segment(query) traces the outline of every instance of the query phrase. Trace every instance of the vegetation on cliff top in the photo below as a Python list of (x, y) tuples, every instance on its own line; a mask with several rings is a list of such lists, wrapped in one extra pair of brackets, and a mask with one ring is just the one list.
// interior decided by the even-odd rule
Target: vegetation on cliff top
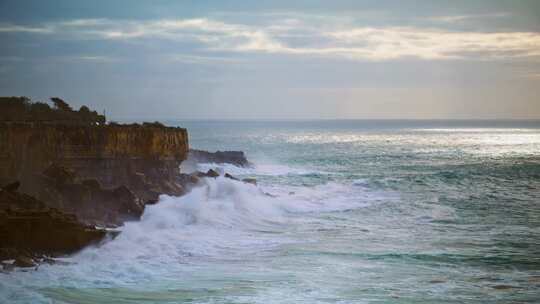
[(68, 124), (87, 125), (101, 125), (106, 123), (106, 116), (98, 114), (96, 111), (92, 111), (86, 106), (81, 106), (79, 110), (73, 110), (69, 104), (60, 98), (56, 97), (52, 97), (53, 108), (49, 104), (44, 102), (33, 102), (27, 97), (0, 97), (0, 121), (5, 122), (44, 122)]

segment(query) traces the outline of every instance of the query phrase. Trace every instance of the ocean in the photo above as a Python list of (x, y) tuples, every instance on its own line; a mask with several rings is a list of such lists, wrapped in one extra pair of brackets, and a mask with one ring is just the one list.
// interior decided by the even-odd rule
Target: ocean
[(43, 265), (36, 271), (18, 271), (0, 275), (0, 303), (540, 303), (540, 121), (485, 121), (307, 120), (303, 121), (169, 121), (165, 123), (188, 128), (190, 147), (208, 150), (243, 150), (253, 165), (252, 169), (219, 164), (201, 164), (199, 170), (214, 168), (241, 178), (254, 177), (259, 182), (257, 186), (222, 178), (205, 180), (204, 185), (181, 197), (162, 196), (158, 204), (147, 207), (141, 221), (127, 223), (118, 237), (99, 247), (88, 248), (56, 265)]

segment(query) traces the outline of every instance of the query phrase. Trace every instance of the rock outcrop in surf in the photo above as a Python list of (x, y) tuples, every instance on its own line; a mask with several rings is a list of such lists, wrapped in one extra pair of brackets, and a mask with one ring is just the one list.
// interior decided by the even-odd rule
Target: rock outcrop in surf
[(0, 260), (12, 258), (18, 260), (17, 266), (31, 266), (30, 261), (41, 255), (52, 255), (72, 253), (81, 249), (89, 244), (99, 242), (107, 235), (107, 231), (84, 224), (77, 220), (76, 216), (68, 214), (58, 209), (49, 207), (44, 203), (27, 194), (19, 193), (16, 189), (5, 187), (0, 190)]
[[(0, 213), (2, 217), (2, 234), (0, 248), (12, 248), (37, 252), (55, 251), (69, 253), (103, 236), (98, 230), (88, 234), (83, 233), (88, 225), (117, 226), (127, 220), (138, 219), (144, 211), (144, 205), (156, 202), (160, 194), (180, 195), (186, 192), (179, 170), (180, 163), (188, 157), (188, 138), (186, 128), (167, 127), (159, 123), (127, 124), (107, 123), (105, 117), (83, 106), (79, 111), (75, 111), (64, 101), (58, 98), (51, 98), (54, 108), (45, 103), (33, 103), (26, 97), (1, 97), (0, 102), (0, 182), (0, 186), (5, 186), (0, 197)], [(65, 247), (54, 245), (58, 235), (64, 235), (74, 242)], [(44, 234), (56, 236), (51, 238)]]
[(211, 163), (222, 164), (226, 163), (234, 165), (240, 167), (248, 167), (251, 165), (245, 156), (244, 151), (221, 151), (211, 152), (200, 150), (194, 149), (190, 149), (186, 162), (190, 161), (194, 163)]
[(107, 234), (94, 226), (116, 227), (129, 220), (138, 220), (143, 213), (146, 205), (156, 203), (161, 194), (178, 196), (184, 194), (199, 183), (201, 178), (215, 178), (221, 174), (213, 170), (188, 174), (180, 173), (180, 164), (187, 159), (194, 163), (228, 163), (238, 166), (250, 166), (242, 151), (210, 152), (189, 149), (187, 129), (165, 126), (160, 123), (127, 124), (107, 123), (104, 115), (100, 115), (84, 106), (77, 111), (60, 98), (51, 98), (53, 107), (41, 102), (32, 103), (27, 97), (0, 97), (0, 186), (3, 186), (0, 196), (0, 258), (14, 258), (23, 251), (26, 255), (71, 253), (103, 238)]

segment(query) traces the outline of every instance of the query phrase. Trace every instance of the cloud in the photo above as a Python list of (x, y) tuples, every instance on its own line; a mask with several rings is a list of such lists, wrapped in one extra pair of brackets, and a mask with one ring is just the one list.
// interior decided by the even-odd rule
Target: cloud
[[(427, 60), (453, 60), (457, 59), (480, 60), (493, 60), (538, 57), (540, 53), (540, 32), (489, 32), (453, 31), (445, 29), (418, 27), (381, 27), (357, 26), (350, 23), (334, 23), (335, 18), (321, 19), (302, 19), (302, 16), (276, 18), (273, 22), (244, 24), (227, 22), (205, 18), (179, 19), (165, 19), (144, 21), (100, 19), (78, 19), (46, 24), (40, 27), (32, 27), (17, 25), (4, 25), (0, 27), (0, 32), (23, 32), (35, 34), (54, 34), (73, 39), (91, 39), (117, 41), (142, 40), (162, 40), (193, 43), (198, 47), (208, 51), (238, 53), (257, 53), (312, 56), (365, 61), (384, 61), (411, 58)], [(476, 17), (474, 16), (435, 17), (450, 22)], [(200, 62), (208, 62), (207, 58), (185, 57), (179, 61)]]
[(505, 13), (494, 13), (492, 14), (483, 14), (463, 15), (459, 15), (439, 16), (431, 17), (427, 18), (428, 20), (436, 22), (450, 23), (454, 23), (472, 20), (486, 19), (501, 18), (509, 17), (509, 14)]
[[(356, 58), (366, 58), (377, 60), (397, 59), (403, 57), (416, 57), (424, 59), (477, 59), (482, 60), (540, 56), (540, 34), (531, 32), (498, 32), (494, 33), (478, 32), (460, 32), (432, 29), (423, 29), (411, 27), (391, 27), (389, 28), (359, 28), (325, 33), (329, 36), (335, 38), (336, 44), (345, 45), (344, 54)], [(362, 45), (366, 47), (357, 47)]]

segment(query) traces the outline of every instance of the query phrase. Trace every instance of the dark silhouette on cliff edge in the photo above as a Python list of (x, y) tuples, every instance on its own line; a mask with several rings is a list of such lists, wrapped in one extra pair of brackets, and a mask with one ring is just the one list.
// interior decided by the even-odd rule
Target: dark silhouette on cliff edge
[(42, 102), (33, 102), (27, 97), (0, 97), (0, 122), (37, 122), (56, 123), (76, 125), (101, 125), (106, 123), (106, 116), (98, 114), (96, 111), (92, 111), (86, 106), (82, 106), (78, 111), (74, 110), (68, 103), (60, 98), (56, 97), (51, 98), (54, 107), (50, 107), (49, 104)]

